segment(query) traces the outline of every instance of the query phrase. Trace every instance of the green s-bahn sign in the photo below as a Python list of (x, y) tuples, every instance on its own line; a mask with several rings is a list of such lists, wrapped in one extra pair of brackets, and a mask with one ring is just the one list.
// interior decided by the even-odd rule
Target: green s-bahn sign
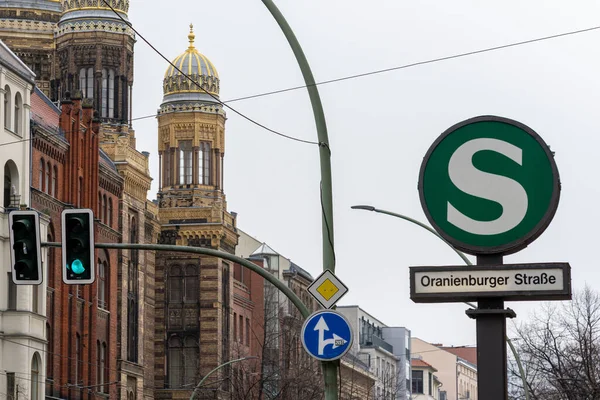
[(544, 231), (554, 216), (559, 201), (560, 187), (558, 171), (551, 150), (532, 129), (516, 121), (494, 116), (481, 116), (464, 121), (451, 127), (436, 140), (427, 153), (421, 167), (419, 179), (419, 191), (421, 203), (429, 221), (444, 238), (458, 249), (473, 254), (509, 254), (524, 248)]

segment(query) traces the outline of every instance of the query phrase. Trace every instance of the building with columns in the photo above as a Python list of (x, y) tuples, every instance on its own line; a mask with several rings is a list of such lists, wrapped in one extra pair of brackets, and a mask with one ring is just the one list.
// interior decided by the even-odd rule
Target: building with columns
[[(29, 122), (32, 92), (34, 88), (34, 73), (0, 40), (0, 159), (3, 165), (2, 186), (4, 190), (0, 194), (0, 256), (2, 268), (0, 275), (0, 353), (0, 392), (8, 397), (13, 396), (35, 400), (43, 399), (46, 342), (46, 307), (44, 300), (46, 288), (45, 280), (41, 285), (15, 285), (12, 280), (12, 266), (9, 237), (9, 212), (31, 204), (30, 189), (30, 144), (31, 135)], [(48, 227), (48, 219), (41, 217), (40, 222), (40, 236), (45, 237)], [(43, 275), (47, 273), (47, 264), (46, 251), (42, 252)]]

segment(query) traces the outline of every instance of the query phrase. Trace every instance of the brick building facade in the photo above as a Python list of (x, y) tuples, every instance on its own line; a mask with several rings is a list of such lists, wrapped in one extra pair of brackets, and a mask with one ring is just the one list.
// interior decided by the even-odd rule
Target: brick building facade
[[(99, 149), (99, 121), (94, 118), (94, 110), (80, 98), (65, 98), (61, 103), (60, 112), (41, 92), (36, 91), (32, 97), (33, 130), (32, 173), (32, 207), (48, 217), (50, 221), (46, 240), (51, 242), (60, 241), (62, 230), (60, 219), (62, 210), (66, 208), (91, 208), (97, 218), (95, 222), (95, 243), (112, 243), (120, 241), (117, 224), (119, 199), (122, 193), (123, 182), (114, 165)], [(47, 332), (48, 348), (46, 373), (47, 377), (46, 394), (60, 398), (79, 399), (93, 398), (96, 393), (105, 393), (112, 398), (117, 395), (116, 374), (117, 338), (115, 334), (117, 323), (117, 303), (115, 294), (117, 290), (117, 252), (97, 249), (96, 280), (93, 285), (66, 285), (62, 283), (61, 253), (56, 249), (48, 249)], [(101, 209), (105, 203), (100, 203), (99, 198), (107, 198), (106, 210)]]

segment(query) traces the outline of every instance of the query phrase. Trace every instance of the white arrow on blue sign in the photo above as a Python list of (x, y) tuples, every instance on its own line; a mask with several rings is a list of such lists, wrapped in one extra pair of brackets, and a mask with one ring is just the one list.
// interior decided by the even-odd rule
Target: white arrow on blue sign
[(353, 334), (349, 323), (344, 316), (337, 312), (330, 310), (321, 310), (314, 313), (307, 318), (303, 324), (301, 337), (304, 348), (313, 358), (323, 361), (331, 361), (341, 358), (351, 347), (353, 340)]

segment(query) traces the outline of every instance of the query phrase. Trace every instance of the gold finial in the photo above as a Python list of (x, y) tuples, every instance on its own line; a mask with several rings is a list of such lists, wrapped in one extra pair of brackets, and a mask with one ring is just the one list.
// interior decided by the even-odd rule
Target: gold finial
[(188, 36), (189, 42), (190, 42), (189, 49), (193, 49), (194, 47), (195, 33), (194, 35), (193, 29), (193, 25), (191, 22), (190, 27), (190, 32)]

